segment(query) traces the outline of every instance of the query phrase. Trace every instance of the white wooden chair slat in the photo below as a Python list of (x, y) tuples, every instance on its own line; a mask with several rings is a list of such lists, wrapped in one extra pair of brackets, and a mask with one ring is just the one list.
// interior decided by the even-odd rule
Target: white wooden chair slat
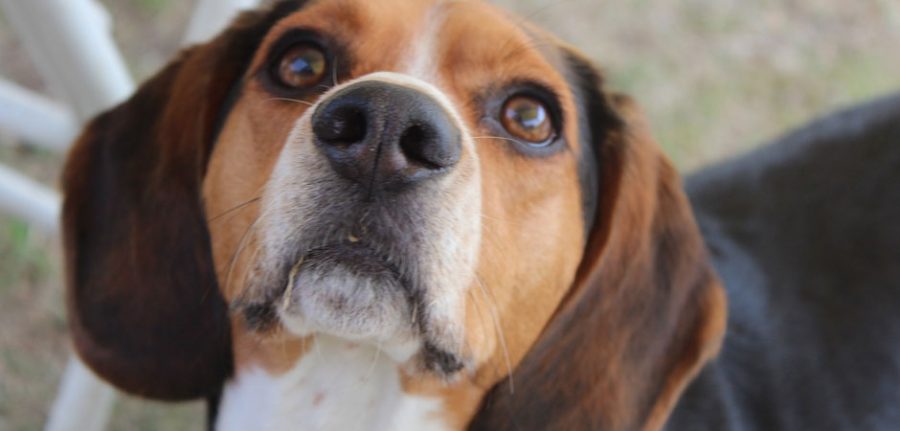
[(0, 128), (24, 139), (29, 143), (57, 152), (62, 152), (66, 150), (78, 132), (79, 124), (72, 112), (64, 106), (43, 96), (21, 87), (11, 82), (0, 79)]

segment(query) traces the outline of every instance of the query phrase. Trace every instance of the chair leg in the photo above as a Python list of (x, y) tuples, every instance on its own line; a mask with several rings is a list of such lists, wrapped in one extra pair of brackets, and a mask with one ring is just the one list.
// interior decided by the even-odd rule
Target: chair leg
[(69, 360), (64, 373), (57, 397), (50, 411), (45, 431), (104, 431), (110, 419), (115, 398), (115, 390), (100, 379), (80, 361), (74, 353)]

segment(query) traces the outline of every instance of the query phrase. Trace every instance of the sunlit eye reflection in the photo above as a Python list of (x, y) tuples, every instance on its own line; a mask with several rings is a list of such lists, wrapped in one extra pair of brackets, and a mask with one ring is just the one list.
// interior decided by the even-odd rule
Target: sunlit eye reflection
[(554, 136), (554, 128), (547, 108), (543, 102), (533, 97), (522, 95), (510, 97), (504, 104), (501, 115), (501, 122), (503, 126), (512, 136), (534, 145), (547, 145)]
[(289, 87), (298, 88), (310, 87), (319, 83), (325, 74), (327, 60), (324, 52), (316, 46), (310, 45), (299, 45), (286, 51), (279, 63), (277, 77), (282, 84)]

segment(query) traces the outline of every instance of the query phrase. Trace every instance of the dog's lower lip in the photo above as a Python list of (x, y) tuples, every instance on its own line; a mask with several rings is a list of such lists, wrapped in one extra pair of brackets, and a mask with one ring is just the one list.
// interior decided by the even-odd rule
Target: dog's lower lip
[(362, 277), (390, 277), (396, 279), (399, 283), (401, 280), (400, 273), (395, 266), (389, 263), (388, 259), (380, 254), (374, 249), (363, 242), (358, 241), (334, 244), (312, 249), (304, 253), (299, 270), (310, 270), (325, 266), (340, 265)]
[[(417, 337), (422, 344), (416, 356), (421, 371), (445, 378), (451, 378), (466, 369), (466, 359), (440, 343), (428, 336), (423, 315), (414, 311), (422, 309), (421, 300), (416, 294), (418, 290), (388, 258), (368, 243), (364, 238), (351, 237), (346, 241), (313, 248), (306, 251), (292, 269), (287, 289), (282, 300), (286, 304), (293, 301), (295, 295), (301, 295), (313, 285), (304, 284), (304, 274), (328, 273), (338, 267), (353, 274), (357, 278), (375, 281), (368, 286), (381, 286), (382, 298), (386, 298), (394, 294), (393, 300), (404, 301), (408, 307), (406, 320), (409, 331)], [(339, 313), (347, 310), (346, 298), (328, 298), (326, 307)], [(330, 331), (328, 327), (319, 327), (318, 331)], [(338, 336), (349, 336), (345, 333)]]

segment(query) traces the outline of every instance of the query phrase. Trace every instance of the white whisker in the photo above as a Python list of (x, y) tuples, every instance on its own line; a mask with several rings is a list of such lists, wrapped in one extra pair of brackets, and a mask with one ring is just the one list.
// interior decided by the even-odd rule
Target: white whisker
[(486, 287), (478, 274), (475, 274), (475, 278), (484, 296), (488, 301), (489, 308), (495, 328), (498, 333), (509, 377), (509, 386), (510, 392), (512, 395), (515, 391), (513, 372), (511, 365), (511, 361), (507, 344), (505, 333), (499, 320), (499, 316), (497, 316), (496, 301), (492, 294), (488, 297), (489, 290)]
[(472, 139), (496, 139), (501, 140), (522, 144), (522, 142), (511, 138), (502, 137), (498, 136), (473, 136)]
[(305, 105), (310, 107), (314, 105), (314, 103), (298, 99), (287, 98), (277, 97), (274, 97), (266, 99), (263, 101), (281, 101), (295, 103)]
[(255, 228), (262, 217), (259, 214), (248, 227), (241, 237), (237, 248), (231, 258), (230, 261), (228, 270), (226, 274), (224, 286), (226, 292), (230, 292), (230, 284), (231, 278), (236, 262), (246, 245), (246, 242), (250, 234)]
[(381, 339), (376, 344), (376, 348), (373, 359), (368, 370), (365, 375), (363, 379), (364, 382), (368, 383), (370, 378), (372, 377), (375, 371), (376, 366), (380, 356), (381, 348)]

